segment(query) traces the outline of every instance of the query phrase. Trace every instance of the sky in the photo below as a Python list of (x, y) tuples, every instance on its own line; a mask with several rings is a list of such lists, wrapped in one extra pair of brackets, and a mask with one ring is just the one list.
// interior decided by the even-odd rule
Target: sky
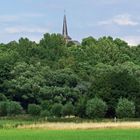
[(115, 38), (119, 37), (119, 38), (123, 39), (132, 45), (140, 44), (140, 0), (1, 0), (0, 3), (0, 42), (7, 43), (13, 40), (18, 40), (22, 37), (26, 37), (34, 41), (38, 42), (42, 38), (45, 33), (62, 33), (62, 27), (64, 12), (65, 9), (66, 11), (68, 26), (69, 35), (75, 40), (81, 41), (84, 37), (93, 36), (94, 38), (98, 38), (104, 36), (111, 36)]

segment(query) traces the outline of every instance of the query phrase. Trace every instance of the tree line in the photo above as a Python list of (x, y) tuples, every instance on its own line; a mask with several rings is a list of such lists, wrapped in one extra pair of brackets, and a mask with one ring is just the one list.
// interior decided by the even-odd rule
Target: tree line
[(121, 118), (130, 117), (140, 117), (140, 45), (134, 46), (130, 46), (124, 41), (118, 38), (114, 39), (111, 37), (104, 37), (97, 39), (89, 37), (83, 39), (81, 45), (75, 45), (72, 41), (66, 44), (64, 38), (59, 34), (48, 34), (47, 32), (38, 44), (26, 38), (22, 38), (18, 41), (13, 41), (7, 44), (0, 43), (0, 116), (14, 115), (23, 113), (24, 114), (28, 113), (28, 114), (47, 117), (56, 117), (75, 116), (83, 118), (111, 118), (116, 116)]

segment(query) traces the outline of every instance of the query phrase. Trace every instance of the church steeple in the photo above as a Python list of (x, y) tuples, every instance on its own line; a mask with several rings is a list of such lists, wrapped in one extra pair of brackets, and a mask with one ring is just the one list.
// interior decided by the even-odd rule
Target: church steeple
[(63, 25), (62, 35), (63, 35), (66, 41), (67, 42), (71, 41), (71, 39), (68, 34), (67, 22), (66, 15), (67, 14), (64, 14)]
[(68, 32), (67, 25), (66, 15), (64, 15), (63, 24), (63, 29), (62, 33), (64, 37), (68, 36)]

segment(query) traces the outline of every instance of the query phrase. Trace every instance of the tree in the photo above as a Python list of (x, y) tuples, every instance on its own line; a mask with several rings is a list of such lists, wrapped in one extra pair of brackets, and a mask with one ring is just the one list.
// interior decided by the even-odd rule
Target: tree
[(10, 96), (10, 98), (16, 101), (21, 103), (21, 104), (26, 110), (29, 103), (40, 103), (39, 90), (40, 92), (40, 86), (45, 84), (44, 73), (45, 69), (47, 71), (48, 68), (45, 66), (42, 67), (40, 63), (37, 63), (33, 65), (31, 63), (31, 65), (24, 62), (19, 62), (18, 64), (17, 62), (13, 68), (13, 69), (10, 73), (12, 78), (9, 80), (8, 81), (6, 80), (4, 84), (5, 87), (3, 88), (7, 89), (7, 96)]
[(43, 100), (41, 104), (42, 110), (46, 110), (50, 111), (52, 107), (52, 102), (47, 100), (44, 101)]
[(40, 116), (43, 117), (51, 117), (51, 115), (52, 115), (50, 111), (46, 110), (42, 110)]
[(3, 94), (1, 92), (0, 97), (0, 101), (7, 101), (7, 97)]
[[(0, 44), (0, 102), (2, 102), (0, 106), (0, 115), (7, 115), (7, 104), (9, 107), (9, 104), (3, 102), (9, 102), (14, 101), (19, 102), (24, 109), (24, 113), (28, 111), (28, 105), (33, 104), (41, 106), (42, 110), (41, 112), (42, 116), (51, 115), (51, 109), (56, 103), (64, 106), (63, 110), (64, 115), (74, 115), (85, 118), (90, 116), (86, 105), (88, 100), (97, 97), (105, 102), (108, 107), (105, 117), (115, 117), (117, 104), (120, 97), (125, 98), (135, 103), (136, 117), (140, 117), (140, 49), (140, 45), (132, 47), (124, 41), (120, 39), (115, 39), (111, 37), (103, 37), (96, 39), (93, 37), (88, 37), (82, 40), (81, 45), (75, 45), (71, 42), (67, 44), (66, 43), (63, 36), (59, 34), (50, 34), (46, 33), (39, 43), (31, 41), (27, 38), (21, 38), (18, 42), (14, 41), (7, 44)], [(95, 111), (96, 115), (91, 113), (92, 117), (99, 117)], [(60, 113), (61, 111), (57, 113), (60, 117)], [(94, 112), (92, 106), (91, 109)]]
[(127, 63), (119, 64), (114, 66), (103, 64), (98, 64), (94, 67), (93, 72), (94, 76), (88, 93), (90, 98), (95, 98), (93, 97), (97, 96), (101, 98), (106, 102), (108, 106), (107, 117), (114, 117), (115, 115), (115, 108), (117, 105), (118, 101), (120, 97), (125, 98), (129, 98), (127, 99), (133, 100), (139, 104), (140, 98), (139, 90), (140, 91), (139, 73), (140, 67), (131, 62), (125, 62)]
[(96, 97), (92, 99), (87, 102), (86, 109), (86, 113), (88, 117), (89, 118), (93, 119), (94, 118), (101, 118), (105, 117), (106, 111), (107, 111), (107, 107), (106, 103), (102, 100)]
[(0, 116), (7, 116), (7, 102), (3, 101), (4, 102), (0, 102)]
[(135, 105), (133, 101), (129, 101), (129, 100), (125, 98), (121, 99), (123, 98), (120, 98), (116, 109), (116, 113), (119, 118), (131, 118), (135, 116)]
[(7, 101), (4, 101), (0, 102), (0, 116), (13, 116), (18, 115), (22, 113), (23, 109), (19, 103), (18, 102), (10, 101), (11, 102)]
[(28, 107), (28, 113), (33, 116), (39, 116), (41, 112), (42, 108), (38, 105), (34, 104), (29, 104)]
[(89, 38), (84, 38), (82, 41), (82, 45), (85, 46), (93, 46), (97, 44), (97, 40), (96, 39), (92, 37), (87, 37)]
[(65, 41), (62, 35), (60, 34), (52, 34), (46, 33), (45, 35), (44, 33), (44, 38), (40, 41), (40, 45), (46, 48), (48, 47), (49, 49), (49, 47), (52, 48), (58, 46), (64, 46), (65, 45)]
[(86, 102), (87, 102), (85, 98), (86, 97), (81, 97), (77, 103), (75, 107), (76, 113), (76, 115), (82, 118), (86, 117)]
[[(50, 34), (46, 33), (44, 36), (44, 38), (40, 41), (39, 45), (41, 48), (41, 50), (40, 51), (42, 56), (40, 56), (46, 59), (46, 60), (50, 62), (53, 61), (53, 62), (58, 61), (61, 57), (66, 55), (67, 53), (67, 47), (65, 47), (65, 41), (62, 35), (58, 34)], [(52, 65), (54, 63), (51, 63), (51, 67)]]
[(52, 107), (51, 112), (53, 116), (57, 117), (61, 117), (62, 113), (62, 111), (63, 105), (59, 103), (55, 103)]
[(68, 104), (64, 105), (62, 112), (63, 116), (67, 116), (74, 115), (74, 106), (70, 103), (66, 103)]
[(10, 101), (12, 102), (8, 102), (7, 105), (7, 115), (9, 116), (13, 115), (17, 115), (22, 114), (23, 109), (21, 105), (19, 104), (21, 103)]

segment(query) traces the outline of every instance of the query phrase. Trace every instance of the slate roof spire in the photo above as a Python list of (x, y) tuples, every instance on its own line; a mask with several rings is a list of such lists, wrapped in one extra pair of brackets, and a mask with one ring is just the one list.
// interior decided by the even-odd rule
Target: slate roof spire
[(67, 42), (71, 41), (71, 36), (70, 38), (68, 34), (68, 30), (67, 23), (66, 14), (64, 14), (63, 25), (62, 35), (63, 35), (66, 41)]

